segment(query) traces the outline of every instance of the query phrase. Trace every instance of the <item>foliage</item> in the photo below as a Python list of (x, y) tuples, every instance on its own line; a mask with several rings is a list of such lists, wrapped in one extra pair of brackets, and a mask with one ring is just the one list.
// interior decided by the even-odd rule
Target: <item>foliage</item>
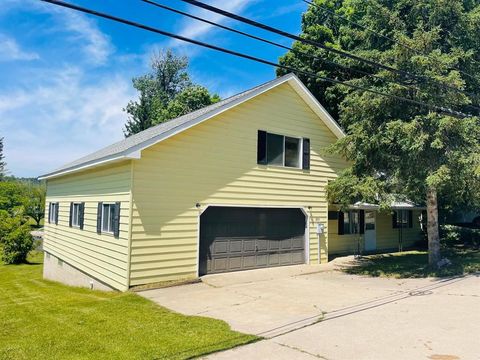
[(476, 229), (457, 226), (451, 225), (442, 225), (440, 233), (445, 246), (454, 247), (461, 247), (480, 248), (480, 229)]
[(139, 99), (135, 101), (130, 101), (124, 110), (129, 114), (129, 118), (125, 126), (124, 133), (127, 137), (161, 123), (219, 101), (218, 95), (211, 95), (206, 88), (192, 83), (187, 72), (188, 62), (187, 57), (178, 57), (170, 49), (165, 52), (154, 54), (151, 61), (152, 72), (133, 79), (133, 86), (139, 93)]
[[(478, 31), (480, 27), (480, 4), (476, 2), (429, 0), (405, 0), (401, 1), (361, 0), (314, 0), (315, 3), (362, 25), (362, 28), (336, 18), (312, 5), (302, 17), (302, 36), (415, 75), (410, 78), (333, 54), (309, 45), (297, 42), (292, 46), (295, 50), (279, 59), (281, 64), (349, 82), (378, 91), (421, 101), (433, 105), (478, 115), (478, 110), (469, 106), (472, 102), (478, 105), (478, 97), (460, 92), (479, 93), (480, 71)], [(311, 91), (339, 121), (348, 134), (329, 150), (342, 155), (353, 165), (327, 187), (329, 200), (343, 204), (371, 200), (374, 190), (377, 201), (389, 206), (390, 194), (422, 203), (426, 202), (426, 193), (437, 194), (441, 207), (474, 207), (480, 204), (480, 125), (479, 117), (457, 118), (434, 111), (427, 107), (414, 105), (370, 93), (350, 89), (338, 84), (329, 84), (305, 75), (299, 75)], [(353, 69), (374, 73), (377, 79), (316, 60), (298, 51), (345, 65)], [(366, 27), (407, 45), (407, 48), (365, 29)], [(431, 221), (429, 228), (436, 242), (438, 232)], [(430, 213), (436, 213), (436, 204), (434, 200), (428, 205)], [(408, 88), (384, 80), (405, 83)], [(436, 80), (426, 82), (425, 77)], [(286, 71), (278, 70), (279, 76)], [(475, 74), (472, 78), (464, 73)]]
[(36, 223), (39, 228), (41, 220), (45, 217), (45, 207), (46, 189), (44, 184), (41, 185), (32, 185), (28, 186), (27, 193), (27, 199), (24, 205), (25, 209), (25, 214), (31, 217)]
[(7, 211), (11, 216), (15, 216), (23, 213), (24, 209), (24, 205), (27, 203), (28, 199), (27, 191), (25, 186), (21, 183), (8, 181), (9, 182), (0, 182), (0, 211), (3, 210)]
[(20, 215), (12, 216), (5, 210), (0, 210), (0, 241), (2, 252), (2, 260), (7, 264), (16, 264), (25, 262), (27, 255), (32, 250), (34, 242), (30, 233), (30, 229), (29, 225), (25, 223), (24, 217)]
[(0, 181), (2, 181), (6, 174), (6, 163), (4, 159), (5, 158), (4, 155), (3, 151), (4, 147), (4, 142), (3, 144), (4, 139), (2, 136), (0, 139)]
[(205, 317), (185, 316), (159, 306), (131, 292), (126, 293), (93, 291), (42, 280), (41, 254), (29, 258), (30, 264), (11, 266), (0, 265), (0, 281), (2, 288), (0, 295), (0, 335), (0, 359), (186, 359), (200, 357), (206, 354), (254, 341), (257, 337), (232, 331), (225, 322)]

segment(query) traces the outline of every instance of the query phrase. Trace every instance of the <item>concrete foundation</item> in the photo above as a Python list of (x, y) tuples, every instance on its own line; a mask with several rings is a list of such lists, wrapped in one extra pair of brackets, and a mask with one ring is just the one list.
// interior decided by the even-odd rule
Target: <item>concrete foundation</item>
[(88, 288), (96, 290), (111, 291), (115, 289), (97, 279), (94, 278), (57, 257), (47, 252), (44, 252), (44, 257), (43, 278), (63, 283), (67, 285)]

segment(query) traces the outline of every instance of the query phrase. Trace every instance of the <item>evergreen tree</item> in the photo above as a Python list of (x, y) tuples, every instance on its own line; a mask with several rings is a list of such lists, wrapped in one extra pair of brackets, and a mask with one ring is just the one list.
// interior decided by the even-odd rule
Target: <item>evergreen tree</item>
[[(348, 135), (329, 149), (344, 156), (352, 165), (336, 180), (330, 183), (327, 189), (329, 200), (346, 205), (356, 201), (379, 202), (387, 208), (395, 197), (426, 203), (428, 216), (429, 263), (435, 267), (440, 259), (438, 219), (438, 204), (471, 206), (478, 202), (480, 177), (480, 126), (477, 109), (473, 109), (469, 104), (479, 104), (480, 43), (478, 35), (480, 28), (480, 4), (476, 1), (407, 0), (397, 1), (375, 0), (314, 0), (315, 6), (310, 6), (302, 18), (302, 36), (415, 75), (414, 77), (402, 76), (298, 42), (293, 45), (294, 50), (280, 58), (280, 63), (324, 76), (335, 78), (382, 92), (414, 99), (434, 105), (470, 113), (476, 116), (460, 119), (430, 109), (377, 95), (323, 82), (313, 77), (299, 75), (312, 92), (339, 121)], [(336, 62), (354, 69), (372, 73), (381, 79), (371, 77), (317, 60), (313, 56)], [(361, 26), (332, 15), (324, 8), (355, 22)], [(406, 84), (410, 88), (384, 81), (389, 80)], [(278, 76), (286, 71), (279, 70)]]

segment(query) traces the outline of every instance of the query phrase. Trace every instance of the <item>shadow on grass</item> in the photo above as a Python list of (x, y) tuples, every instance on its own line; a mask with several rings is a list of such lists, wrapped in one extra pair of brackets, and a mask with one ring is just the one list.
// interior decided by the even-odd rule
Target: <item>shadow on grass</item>
[(342, 270), (349, 274), (363, 275), (377, 277), (381, 276), (385, 277), (406, 278), (441, 277), (447, 277), (461, 275), (480, 271), (480, 250), (474, 249), (447, 249), (442, 252), (442, 256), (447, 258), (451, 261), (451, 265), (438, 269), (428, 266), (428, 256), (427, 252), (421, 251), (412, 251), (408, 252), (379, 255), (375, 255), (364, 257)]

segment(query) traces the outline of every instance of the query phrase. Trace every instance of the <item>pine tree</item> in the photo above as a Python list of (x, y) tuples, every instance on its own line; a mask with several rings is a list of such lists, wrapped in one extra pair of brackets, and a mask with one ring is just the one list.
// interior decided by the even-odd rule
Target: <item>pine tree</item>
[[(470, 1), (411, 0), (395, 1), (369, 0), (312, 0), (317, 6), (310, 6), (302, 18), (303, 36), (417, 76), (408, 78), (298, 42), (293, 45), (294, 50), (280, 58), (280, 63), (310, 72), (346, 81), (381, 92), (414, 99), (433, 105), (472, 113), (471, 102), (478, 104), (478, 96), (467, 95), (463, 90), (476, 94), (480, 93), (480, 43), (478, 39), (480, 4)], [(401, 101), (322, 82), (315, 78), (299, 75), (311, 91), (339, 121), (348, 135), (330, 149), (344, 156), (353, 165), (327, 186), (329, 201), (347, 205), (357, 201), (378, 202), (387, 208), (394, 196), (426, 204), (430, 265), (436, 266), (441, 257), (438, 218), (438, 204), (462, 204), (466, 207), (478, 203), (480, 176), (480, 126), (478, 109), (473, 109), (473, 117), (459, 119), (428, 108), (406, 104)], [(314, 59), (304, 53), (339, 63), (354, 69), (375, 74), (380, 80)], [(362, 25), (358, 26), (330, 14), (324, 8)], [(380, 79), (408, 83), (409, 88)], [(375, 33), (397, 40), (392, 41)]]
[(4, 137), (0, 138), (0, 182), (6, 175), (6, 163), (4, 160), (4, 152), (3, 154), (4, 145), (3, 140), (4, 142)]

